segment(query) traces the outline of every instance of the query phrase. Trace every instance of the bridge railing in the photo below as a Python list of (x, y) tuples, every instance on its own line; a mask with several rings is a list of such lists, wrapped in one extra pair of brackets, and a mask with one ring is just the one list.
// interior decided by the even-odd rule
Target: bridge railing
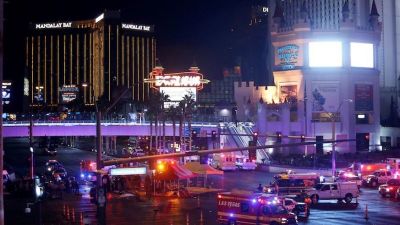
[[(44, 120), (33, 120), (33, 124), (36, 125), (47, 125), (51, 126), (52, 125), (93, 125), (97, 122), (94, 120), (64, 120), (60, 121)], [(143, 122), (135, 122), (123, 120), (103, 120), (101, 121), (102, 125), (147, 125), (151, 124), (147, 121)], [(6, 126), (29, 126), (30, 122), (31, 121), (24, 120), (22, 121), (3, 121), (3, 125)], [(215, 122), (193, 122), (191, 123), (193, 127), (197, 127), (208, 126), (217, 127), (219, 123)], [(167, 127), (168, 126), (172, 126), (172, 122), (166, 122)], [(176, 122), (175, 126), (179, 126), (178, 122), (177, 124)], [(186, 125), (184, 126), (187, 126), (187, 122)]]

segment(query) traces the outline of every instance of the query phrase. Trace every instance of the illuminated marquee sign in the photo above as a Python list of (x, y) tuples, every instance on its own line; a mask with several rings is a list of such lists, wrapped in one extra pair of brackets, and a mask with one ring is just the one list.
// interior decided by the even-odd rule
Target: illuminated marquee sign
[(67, 103), (76, 99), (78, 95), (79, 89), (79, 88), (74, 85), (63, 85), (65, 86), (61, 87), (59, 91), (60, 91), (61, 95), (61, 100), (63, 103)]
[(134, 30), (150, 32), (154, 31), (153, 30), (152, 26), (145, 25), (129, 24), (122, 23), (121, 25), (123, 29)]
[(11, 85), (12, 85), (11, 81), (3, 81), (2, 86), (2, 103), (4, 104), (8, 104), (10, 103), (11, 91)]
[(184, 72), (180, 73), (166, 74), (161, 75), (157, 74), (157, 75), (152, 74), (152, 79), (151, 79), (146, 82), (152, 83), (152, 87), (158, 89), (161, 87), (194, 87), (198, 90), (201, 90), (203, 88), (203, 84), (210, 82), (207, 80), (203, 79), (203, 75), (199, 73), (191, 72)]
[(201, 85), (201, 77), (199, 76), (155, 76), (155, 86), (158, 87), (196, 87)]
[(47, 23), (39, 24), (35, 24), (35, 29), (52, 29), (67, 28), (71, 28), (72, 26), (72, 22), (68, 22), (64, 23), (65, 22), (61, 22), (59, 23)]
[(280, 66), (282, 70), (287, 70), (294, 69), (298, 61), (299, 53), (299, 46), (293, 44), (289, 44), (278, 48), (277, 51), (278, 58), (279, 62), (279, 66)]

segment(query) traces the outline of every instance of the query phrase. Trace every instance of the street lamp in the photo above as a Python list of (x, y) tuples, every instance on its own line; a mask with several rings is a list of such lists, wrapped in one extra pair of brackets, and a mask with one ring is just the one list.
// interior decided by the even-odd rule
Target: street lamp
[(338, 108), (335, 113), (330, 112), (329, 115), (332, 125), (332, 160), (332, 176), (334, 180), (336, 173), (336, 152), (335, 148), (336, 142), (335, 144), (336, 138), (336, 133), (335, 135), (336, 129), (336, 120), (342, 106), (344, 102), (348, 102), (350, 103), (354, 101), (351, 99), (343, 99), (339, 105)]

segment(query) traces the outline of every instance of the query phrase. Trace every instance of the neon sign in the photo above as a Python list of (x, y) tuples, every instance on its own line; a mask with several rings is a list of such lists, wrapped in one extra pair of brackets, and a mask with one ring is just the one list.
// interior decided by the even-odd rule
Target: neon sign
[(201, 85), (201, 76), (195, 76), (197, 75), (191, 76), (178, 76), (180, 75), (171, 76), (167, 75), (163, 76), (158, 75), (156, 76), (155, 77), (155, 86), (158, 87), (196, 87)]
[(72, 22), (67, 22), (65, 23), (61, 22), (63, 23), (59, 22), (61, 23), (49, 23), (39, 24), (35, 24), (35, 29), (49, 29), (66, 28), (71, 28), (72, 26)]
[(123, 29), (137, 30), (141, 31), (145, 31), (150, 32), (152, 31), (152, 27), (150, 26), (145, 25), (129, 24), (122, 23), (121, 25)]
[(153, 71), (150, 75), (151, 79), (146, 79), (145, 82), (150, 83), (151, 83), (152, 87), (156, 89), (160, 89), (160, 87), (194, 87), (198, 90), (201, 90), (203, 88), (203, 84), (209, 83), (209, 80), (203, 79), (203, 75), (201, 73), (193, 72), (184, 72), (178, 73), (164, 74), (157, 72)]
[(293, 44), (289, 44), (278, 48), (277, 51), (279, 61), (279, 65), (283, 70), (287, 70), (294, 69), (298, 59), (299, 47), (299, 46)]

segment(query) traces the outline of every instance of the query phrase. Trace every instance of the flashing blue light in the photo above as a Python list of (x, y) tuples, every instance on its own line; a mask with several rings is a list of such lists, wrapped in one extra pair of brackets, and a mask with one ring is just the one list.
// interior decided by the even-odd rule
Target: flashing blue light
[(84, 178), (84, 174), (81, 174), (80, 177), (83, 178)]
[(253, 199), (252, 202), (253, 204), (257, 202), (256, 199)]
[(233, 217), (235, 215), (232, 213), (230, 213), (230, 217)]
[(90, 179), (92, 177), (89, 173), (88, 178)]

